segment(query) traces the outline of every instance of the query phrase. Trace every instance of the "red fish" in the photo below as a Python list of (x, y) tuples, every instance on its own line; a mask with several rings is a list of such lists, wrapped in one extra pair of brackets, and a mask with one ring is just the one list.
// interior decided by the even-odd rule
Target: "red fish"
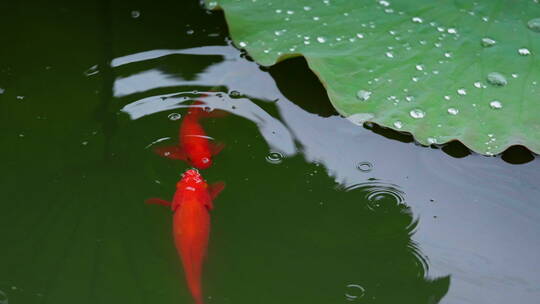
[(172, 202), (154, 198), (147, 200), (147, 203), (154, 204), (159, 204), (171, 207), (174, 214), (173, 221), (173, 232), (175, 244), (180, 258), (182, 262), (188, 287), (194, 299), (196, 304), (203, 304), (203, 300), (201, 284), (201, 280), (203, 261), (206, 253), (209, 236), (210, 226), (210, 216), (209, 211), (213, 209), (213, 200), (224, 188), (224, 182), (219, 182), (209, 186), (197, 170), (191, 169), (182, 174), (182, 178), (177, 184), (177, 189)]
[(202, 107), (203, 103), (197, 100), (191, 107), (181, 123), (179, 131), (179, 142), (177, 146), (156, 147), (155, 152), (160, 155), (173, 159), (185, 160), (193, 166), (199, 169), (208, 169), (212, 164), (212, 156), (216, 155), (224, 148), (224, 144), (216, 144), (209, 142), (209, 139), (199, 121), (202, 118), (223, 116), (225, 112), (219, 111), (208, 112)]

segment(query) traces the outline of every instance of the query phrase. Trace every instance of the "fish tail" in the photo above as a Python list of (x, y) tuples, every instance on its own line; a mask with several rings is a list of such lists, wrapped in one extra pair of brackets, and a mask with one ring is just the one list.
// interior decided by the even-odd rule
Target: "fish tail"
[(191, 252), (188, 261), (187, 258), (184, 262), (184, 268), (188, 287), (193, 298), (196, 304), (203, 304), (203, 297), (201, 284), (202, 272), (202, 263), (203, 255), (200, 253), (195, 253)]

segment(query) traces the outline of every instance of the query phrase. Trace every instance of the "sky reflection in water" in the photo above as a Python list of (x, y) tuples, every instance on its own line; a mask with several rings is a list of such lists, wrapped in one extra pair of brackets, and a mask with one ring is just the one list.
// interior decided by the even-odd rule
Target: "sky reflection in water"
[[(207, 46), (181, 50), (152, 50), (113, 59), (113, 66), (131, 65), (166, 56), (179, 56), (179, 61), (203, 60), (203, 56), (220, 57), (222, 61), (210, 63), (190, 79), (155, 68), (146, 69), (115, 80), (114, 93), (117, 98), (143, 92), (144, 97), (129, 102), (121, 109), (134, 119), (160, 112), (185, 107), (194, 99), (192, 87), (197, 87), (209, 96), (202, 99), (212, 108), (225, 110), (254, 122), (271, 149), (292, 157), (298, 150), (308, 162), (322, 164), (342, 189), (371, 193), (376, 187), (382, 196), (398, 192), (400, 201), (387, 211), (407, 214), (410, 222), (399, 229), (411, 235), (415, 232), (406, 230), (414, 226), (417, 231), (409, 245), (419, 264), (429, 266), (431, 277), (451, 276), (452, 282), (446, 300), (449, 304), (457, 301), (474, 303), (487, 302), (500, 303), (514, 299), (532, 299), (540, 295), (540, 269), (537, 257), (540, 247), (540, 241), (535, 235), (539, 228), (540, 217), (536, 198), (540, 196), (539, 186), (530, 181), (540, 180), (538, 160), (519, 166), (504, 163), (500, 158), (488, 158), (475, 155), (461, 159), (453, 158), (437, 150), (385, 139), (336, 115), (325, 117), (305, 110), (285, 97), (276, 87), (276, 80), (254, 63), (243, 58), (239, 51), (230, 46)], [(261, 102), (277, 109), (279, 115), (273, 116), (260, 107)], [(368, 162), (373, 166), (369, 172), (358, 170), (357, 163)], [(154, 95), (144, 94), (165, 87), (174, 93)], [(239, 91), (245, 97), (239, 98), (215, 92)], [(429, 263), (418, 250), (417, 244), (429, 259)], [(374, 203), (374, 209), (388, 208)], [(294, 77), (279, 81), (297, 81)]]

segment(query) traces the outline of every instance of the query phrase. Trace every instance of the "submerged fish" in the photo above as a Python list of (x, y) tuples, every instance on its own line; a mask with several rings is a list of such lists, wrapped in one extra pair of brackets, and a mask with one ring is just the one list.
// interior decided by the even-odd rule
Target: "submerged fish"
[(156, 148), (155, 152), (160, 155), (173, 159), (178, 159), (186, 161), (193, 166), (199, 169), (208, 169), (212, 164), (212, 156), (216, 155), (224, 148), (224, 144), (215, 144), (210, 141), (199, 121), (202, 118), (223, 116), (225, 112), (219, 111), (208, 112), (202, 107), (203, 103), (197, 100), (191, 107), (181, 123), (179, 131), (179, 141), (178, 145), (161, 147)]
[(180, 258), (182, 262), (188, 287), (194, 299), (196, 304), (203, 304), (203, 300), (201, 284), (201, 280), (203, 261), (206, 253), (209, 236), (210, 226), (210, 215), (209, 211), (213, 209), (213, 200), (226, 187), (222, 181), (209, 186), (197, 170), (190, 169), (183, 174), (181, 179), (177, 184), (177, 189), (172, 202), (167, 201), (155, 198), (148, 199), (146, 203), (171, 206), (173, 213), (173, 232), (175, 244)]

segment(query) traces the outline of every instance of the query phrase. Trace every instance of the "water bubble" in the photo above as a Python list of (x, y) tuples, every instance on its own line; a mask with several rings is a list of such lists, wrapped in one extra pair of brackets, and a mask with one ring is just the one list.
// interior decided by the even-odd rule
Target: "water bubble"
[(172, 121), (175, 121), (180, 119), (181, 118), (181, 114), (177, 113), (172, 113), (168, 115), (168, 119)]
[(457, 32), (457, 30), (453, 28), (448, 28), (447, 31), (449, 34), (456, 34)]
[(505, 76), (497, 72), (492, 72), (487, 75), (487, 81), (491, 84), (497, 86), (504, 86), (508, 84), (507, 80)]
[(281, 9), (276, 9), (275, 12), (279, 14), (283, 12), (282, 11)]
[(357, 33), (356, 36), (357, 37), (360, 39), (363, 39), (364, 37), (364, 35), (360, 33)]
[(477, 88), (482, 88), (482, 84), (480, 82), (476, 82), (472, 85)]
[(501, 102), (497, 100), (494, 100), (489, 103), (489, 104), (492, 109), (500, 109), (502, 108), (502, 104)]
[(209, 113), (213, 111), (215, 109), (209, 106), (204, 106), (203, 109), (204, 111)]
[(5, 91), (5, 89), (1, 88), (0, 89), (0, 94), (3, 94)]
[(371, 91), (361, 90), (360, 89), (357, 93), (357, 98), (361, 101), (367, 101), (370, 97), (372, 93)]
[(131, 17), (134, 18), (139, 18), (140, 16), (140, 11), (134, 10), (132, 11), (131, 12)]
[(315, 15), (312, 19), (315, 21), (319, 21), (320, 19), (320, 17), (316, 16)]
[(526, 48), (522, 48), (518, 49), (518, 54), (523, 56), (527, 56), (531, 54), (530, 50)]
[(449, 58), (453, 57), (451, 56), (453, 55), (449, 52), (445, 52), (447, 53), (444, 53), (444, 57)]
[(459, 95), (463, 96), (467, 94), (466, 90), (463, 88), (461, 88), (457, 90), (458, 95)]
[(449, 108), (448, 107), (447, 112), (452, 115), (457, 115), (459, 112), (459, 110), (455, 108)]
[(497, 42), (493, 39), (485, 37), (481, 39), (481, 45), (484, 47), (491, 47), (495, 45), (496, 43)]
[(444, 97), (445, 100), (449, 100), (452, 98), (450, 96), (446, 95)]
[(528, 28), (533, 31), (538, 32), (540, 33), (540, 18), (536, 18), (529, 20), (527, 24)]
[(397, 120), (399, 121), (395, 121), (393, 124), (395, 128), (396, 127), (397, 129), (401, 129), (403, 125), (401, 121)]
[(437, 143), (437, 139), (432, 137), (428, 137), (427, 140), (428, 143), (431, 144), (435, 144)]
[(355, 301), (365, 296), (365, 290), (362, 286), (355, 284), (349, 284), (345, 287), (347, 287), (347, 292), (345, 293), (345, 297), (347, 301)]
[(288, 11), (286, 12), (289, 16), (290, 15), (294, 14), (294, 11), (290, 10), (286, 10)]
[(387, 213), (395, 211), (396, 206), (400, 206), (404, 205), (403, 193), (395, 188), (384, 185), (375, 185), (368, 188), (366, 192), (367, 192), (366, 197), (368, 201), (367, 206), (369, 210), (383, 213)]
[(380, 0), (379, 3), (380, 5), (386, 7), (390, 6), (390, 2), (384, 0)]
[(229, 96), (233, 98), (236, 98), (241, 97), (241, 93), (239, 91), (233, 90), (229, 92)]
[(240, 41), (239, 44), (239, 46), (243, 48), (247, 46), (247, 43), (242, 41)]
[(412, 20), (412, 22), (417, 23), (423, 23), (423, 19), (419, 17), (413, 17)]
[(317, 41), (320, 43), (325, 43), (326, 41), (327, 40), (323, 37), (317, 37)]
[(424, 69), (423, 65), (419, 64), (415, 66), (416, 70), (420, 71), (424, 70)]
[(310, 11), (312, 8), (309, 6), (305, 6), (302, 8), (306, 11)]
[(386, 52), (386, 57), (390, 58), (394, 58), (394, 54), (391, 52)]
[(277, 152), (270, 152), (266, 157), (266, 161), (272, 164), (280, 164), (283, 160), (283, 156), (281, 153)]
[(416, 119), (420, 119), (425, 117), (425, 112), (423, 110), (419, 109), (414, 109), (409, 112), (409, 113), (411, 117)]
[(194, 30), (190, 29), (185, 32), (189, 35), (190, 35), (194, 34)]
[(365, 173), (369, 172), (373, 169), (373, 165), (369, 162), (359, 162), (356, 166), (357, 169)]
[(22, 100), (26, 97), (21, 95), (20, 95), (15, 97), (17, 98), (15, 99)]

